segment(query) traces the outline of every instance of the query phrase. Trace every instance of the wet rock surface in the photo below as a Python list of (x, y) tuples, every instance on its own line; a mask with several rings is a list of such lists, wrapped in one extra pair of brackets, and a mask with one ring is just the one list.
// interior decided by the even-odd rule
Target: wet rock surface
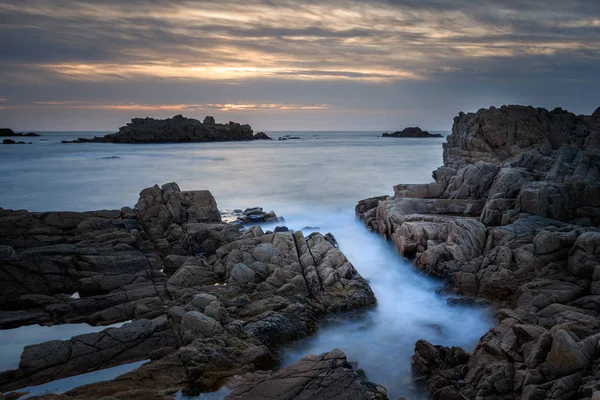
[(489, 301), (497, 307), (498, 324), (482, 337), (472, 353), (419, 341), (416, 345), (412, 364), (428, 378), (427, 385), (434, 399), (591, 399), (600, 391), (600, 283), (600, 192), (600, 115), (577, 116), (561, 109), (549, 111), (534, 107), (506, 106), (460, 115), (454, 119), (452, 133), (444, 144), (444, 165), (433, 172), (435, 182), (427, 184), (402, 184), (394, 186), (394, 196), (381, 196), (360, 201), (355, 210), (369, 228), (392, 241), (402, 255), (413, 259), (416, 267), (431, 275), (446, 278), (449, 292)]
[(319, 355), (310, 355), (274, 373), (265, 373), (247, 374), (241, 378), (241, 382), (237, 382), (233, 391), (225, 398), (229, 400), (242, 399), (248, 400), (253, 399), (314, 399), (353, 399), (362, 400), (387, 399), (387, 392), (383, 387), (367, 381), (349, 364), (344, 353), (338, 349)]
[[(58, 324), (80, 322), (101, 325), (132, 320), (118, 328), (27, 346), (22, 355), (18, 370), (0, 372), (0, 393), (130, 362), (151, 359), (149, 363), (114, 380), (85, 386), (49, 398), (161, 398), (181, 390), (192, 393), (213, 390), (234, 376), (272, 368), (278, 361), (278, 346), (314, 332), (318, 318), (326, 313), (368, 306), (376, 301), (369, 286), (335, 245), (334, 237), (315, 233), (306, 236), (300, 231), (265, 232), (258, 226), (245, 227), (239, 222), (231, 224), (222, 221), (216, 202), (209, 191), (181, 191), (175, 183), (143, 189), (136, 207), (86, 212), (34, 212), (0, 209), (0, 327), (4, 329), (33, 324)], [(340, 354), (336, 359), (341, 369), (331, 374), (349, 374)], [(261, 208), (253, 208), (243, 215), (265, 215)]]
[(175, 143), (198, 142), (241, 141), (246, 141), (269, 138), (264, 133), (253, 135), (253, 131), (249, 125), (232, 122), (225, 124), (216, 123), (213, 117), (207, 116), (202, 122), (192, 118), (186, 118), (181, 115), (177, 115), (172, 118), (163, 119), (145, 118), (133, 118), (131, 122), (124, 126), (116, 133), (90, 139), (80, 138), (73, 141), (63, 141), (63, 143), (84, 143), (93, 142), (116, 143)]

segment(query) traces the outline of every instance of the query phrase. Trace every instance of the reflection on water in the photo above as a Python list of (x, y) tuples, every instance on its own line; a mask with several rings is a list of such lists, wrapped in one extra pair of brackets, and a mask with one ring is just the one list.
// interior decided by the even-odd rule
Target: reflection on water
[[(317, 334), (283, 349), (282, 364), (287, 365), (310, 353), (320, 353), (337, 348), (344, 350), (351, 361), (364, 370), (368, 378), (387, 387), (392, 399), (404, 394), (413, 399), (418, 398), (406, 388), (412, 379), (410, 363), (415, 341), (424, 338), (437, 344), (460, 345), (469, 350), (492, 323), (488, 310), (447, 305), (445, 297), (434, 293), (439, 282), (418, 274), (409, 262), (402, 260), (390, 245), (368, 231), (355, 219), (353, 208), (359, 199), (389, 193), (393, 184), (430, 182), (432, 171), (442, 163), (442, 139), (400, 139), (378, 138), (377, 133), (356, 132), (334, 133), (322, 132), (294, 133), (307, 140), (137, 145), (95, 144), (60, 144), (60, 140), (94, 135), (76, 134), (54, 134), (44, 137), (50, 141), (36, 142), (30, 146), (0, 146), (0, 185), (7, 190), (0, 191), (0, 207), (34, 210), (87, 210), (135, 205), (140, 189), (157, 183), (178, 182), (182, 190), (210, 189), (221, 208), (231, 209), (261, 206), (284, 217), (289, 228), (319, 227), (322, 233), (332, 232), (337, 239), (341, 249), (358, 270), (369, 282), (378, 300), (377, 306), (365, 311), (330, 316), (322, 323)], [(273, 137), (291, 133), (267, 133)], [(319, 140), (311, 139), (317, 133)]]

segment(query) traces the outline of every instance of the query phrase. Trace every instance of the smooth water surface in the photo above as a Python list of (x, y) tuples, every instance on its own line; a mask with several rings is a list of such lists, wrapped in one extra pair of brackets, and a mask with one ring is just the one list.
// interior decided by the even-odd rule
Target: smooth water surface
[(433, 138), (417, 139), (380, 138), (376, 132), (313, 132), (309, 133), (271, 132), (272, 137), (288, 134), (301, 136), (304, 140), (140, 145), (98, 144), (61, 144), (59, 140), (92, 135), (80, 133), (49, 134), (31, 145), (0, 146), (0, 208), (23, 208), (36, 211), (57, 210), (88, 210), (134, 206), (140, 190), (151, 185), (175, 181), (183, 190), (210, 189), (221, 209), (261, 206), (285, 217), (287, 226), (296, 230), (308, 225), (334, 234), (343, 252), (370, 284), (378, 300), (377, 306), (367, 310), (330, 316), (321, 325), (317, 334), (282, 349), (282, 364), (287, 365), (310, 353), (320, 353), (340, 347), (366, 374), (369, 379), (385, 386), (391, 398), (407, 395), (412, 399), (420, 397), (409, 388), (412, 378), (410, 362), (416, 340), (423, 338), (438, 344), (464, 346), (468, 351), (493, 323), (488, 310), (447, 305), (445, 296), (436, 294), (434, 289), (442, 283), (419, 274), (409, 262), (402, 260), (391, 246), (379, 237), (368, 232), (354, 217), (354, 207), (359, 199), (391, 193), (393, 184), (431, 182), (431, 172), (442, 164), (442, 139)]

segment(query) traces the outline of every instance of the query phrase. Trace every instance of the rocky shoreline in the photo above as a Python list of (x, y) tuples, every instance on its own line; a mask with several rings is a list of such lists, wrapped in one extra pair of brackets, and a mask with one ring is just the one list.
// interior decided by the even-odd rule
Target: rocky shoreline
[[(282, 229), (267, 234), (258, 226), (244, 227), (241, 222), (223, 223), (215, 200), (209, 191), (181, 191), (175, 183), (143, 189), (135, 208), (86, 212), (34, 212), (0, 209), (0, 326), (5, 329), (34, 324), (87, 323), (93, 325), (105, 325), (127, 321), (123, 326), (24, 347), (18, 369), (0, 372), (0, 393), (140, 360), (151, 360), (135, 370), (110, 381), (83, 386), (59, 395), (51, 394), (39, 397), (50, 399), (94, 399), (108, 396), (121, 399), (162, 399), (179, 391), (190, 394), (213, 390), (236, 377), (232, 399), (257, 398), (263, 387), (306, 396), (323, 395), (329, 398), (385, 399), (385, 389), (368, 382), (351, 368), (340, 350), (318, 356), (310, 356), (275, 373), (266, 372), (278, 362), (278, 346), (315, 332), (317, 321), (323, 314), (373, 305), (377, 301), (368, 284), (338, 249), (333, 236)], [(276, 218), (273, 213), (265, 213), (259, 208), (251, 208), (242, 217)], [(332, 382), (323, 387), (324, 375)]]
[(133, 118), (131, 122), (120, 128), (117, 133), (105, 135), (105, 137), (81, 138), (71, 141), (65, 141), (61, 143), (125, 143), (132, 144), (210, 142), (236, 141), (271, 140), (263, 131), (253, 135), (253, 130), (249, 125), (232, 122), (225, 124), (216, 123), (214, 117), (208, 116), (202, 121), (191, 118), (186, 118), (181, 115), (177, 115), (172, 118), (163, 119), (145, 118)]
[(600, 399), (600, 107), (591, 116), (575, 115), (561, 109), (551, 110), (519, 106), (505, 106), (457, 116), (443, 149), (444, 164), (433, 173), (435, 182), (427, 184), (401, 184), (394, 186), (394, 196), (380, 196), (360, 201), (355, 211), (369, 228), (390, 240), (404, 257), (414, 259), (415, 266), (430, 275), (447, 279), (447, 292), (490, 301), (497, 307), (497, 325), (485, 334), (472, 352), (435, 345), (423, 340), (416, 342), (413, 365), (427, 377), (427, 386), (433, 399), (566, 399)]

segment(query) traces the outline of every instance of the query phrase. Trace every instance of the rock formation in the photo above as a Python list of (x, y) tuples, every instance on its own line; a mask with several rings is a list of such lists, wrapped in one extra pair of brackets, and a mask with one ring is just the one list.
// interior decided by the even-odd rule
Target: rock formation
[(299, 398), (314, 399), (348, 400), (346, 399), (366, 400), (387, 399), (387, 392), (383, 387), (364, 380), (351, 366), (347, 361), (344, 353), (338, 349), (319, 355), (310, 355), (293, 364), (274, 373), (265, 373), (248, 374), (242, 378), (242, 382), (237, 382), (234, 391), (225, 398), (229, 400), (260, 400), (264, 399), (283, 400), (290, 400)]
[(391, 240), (402, 255), (414, 259), (415, 266), (432, 275), (445, 278), (450, 293), (488, 299), (498, 307), (498, 324), (482, 337), (474, 351), (469, 354), (458, 348), (435, 346), (425, 341), (417, 342), (413, 359), (415, 367), (428, 377), (428, 387), (434, 399), (595, 399), (600, 389), (600, 188), (600, 108), (590, 116), (577, 116), (566, 111), (517, 106), (505, 106), (457, 116), (443, 149), (444, 164), (433, 173), (435, 182), (427, 184), (401, 184), (394, 186), (394, 196), (381, 196), (360, 201), (355, 211), (369, 228)]
[(432, 134), (426, 131), (421, 130), (419, 127), (408, 127), (400, 131), (396, 131), (390, 134), (388, 133), (384, 133), (380, 136), (384, 137), (405, 138), (423, 138), (434, 137), (439, 138), (444, 137), (440, 134)]
[(15, 137), (13, 136), (22, 137), (39, 137), (40, 135), (33, 132), (25, 133), (15, 133), (12, 129), (6, 128), (0, 128), (0, 137)]
[[(18, 369), (0, 373), (0, 393), (125, 363), (149, 359), (149, 363), (114, 380), (85, 386), (51, 398), (73, 399), (112, 396), (120, 399), (161, 398), (182, 389), (186, 392), (206, 391), (216, 388), (233, 376), (254, 373), (271, 367), (277, 363), (277, 346), (313, 332), (322, 314), (372, 305), (376, 300), (367, 283), (327, 236), (316, 233), (305, 236), (299, 231), (264, 233), (259, 226), (245, 227), (239, 222), (223, 223), (216, 203), (210, 191), (181, 191), (175, 183), (143, 189), (135, 208), (86, 212), (34, 212), (0, 209), (0, 328), (5, 329), (34, 324), (86, 323), (100, 325), (132, 321), (103, 331), (27, 346), (23, 352)], [(371, 393), (382, 398), (380, 393), (356, 375), (339, 352), (313, 367), (316, 372), (305, 376), (316, 378), (321, 368), (332, 368), (328, 374), (334, 381), (347, 377), (348, 393)], [(298, 388), (309, 394), (324, 388)]]
[(255, 137), (250, 126), (232, 122), (225, 124), (218, 124), (213, 117), (207, 116), (202, 123), (195, 119), (183, 117), (182, 115), (177, 115), (172, 118), (163, 119), (145, 118), (133, 118), (132, 122), (120, 128), (119, 132), (101, 137), (97, 137), (90, 139), (80, 138), (73, 141), (63, 141), (63, 143), (81, 143), (94, 142), (117, 143), (174, 143), (197, 142), (244, 141), (269, 138), (261, 136)]
[(32, 144), (32, 142), (16, 141), (9, 139), (4, 139), (2, 142), (2, 144)]
[(255, 134), (254, 137), (255, 140), (272, 140), (272, 138), (267, 135), (267, 134), (263, 132), (259, 132)]

